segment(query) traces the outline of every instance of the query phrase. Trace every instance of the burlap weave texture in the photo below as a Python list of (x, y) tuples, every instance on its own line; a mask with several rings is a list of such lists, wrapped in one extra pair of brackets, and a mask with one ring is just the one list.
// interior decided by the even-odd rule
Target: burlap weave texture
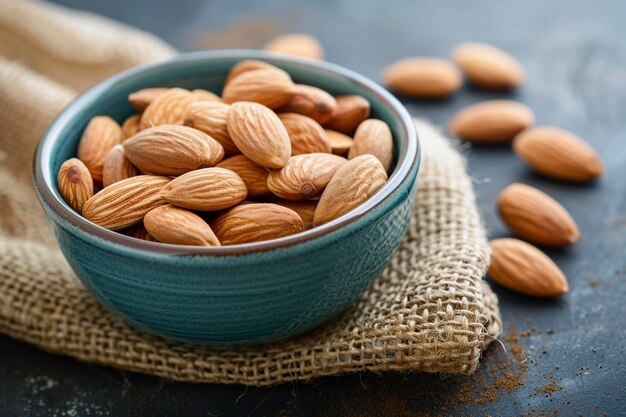
[(488, 265), (489, 255), (485, 235), (476, 208), (471, 182), (465, 171), (465, 161), (440, 133), (426, 122), (416, 122), (423, 147), (423, 159), (415, 209), (405, 241), (389, 267), (352, 307), (331, 322), (300, 337), (269, 345), (235, 349), (199, 347), (172, 342), (144, 333), (128, 325), (101, 306), (79, 282), (56, 247), (34, 195), (30, 171), (32, 155), (37, 141), (55, 114), (79, 92), (95, 82), (130, 66), (171, 56), (173, 50), (154, 37), (101, 18), (40, 3), (0, 0), (0, 121), (0, 332), (53, 352), (74, 356), (80, 360), (187, 381), (265, 385), (358, 371), (413, 371), (455, 373), (475, 371), (482, 351), (501, 328), (496, 298), (482, 278)]

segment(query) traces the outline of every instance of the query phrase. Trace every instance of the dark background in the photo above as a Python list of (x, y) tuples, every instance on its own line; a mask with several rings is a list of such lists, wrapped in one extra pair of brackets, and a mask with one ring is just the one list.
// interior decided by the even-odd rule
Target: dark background
[(599, 152), (606, 166), (605, 178), (587, 187), (562, 184), (532, 174), (512, 153), (509, 146), (467, 149), (470, 173), (474, 179), (480, 209), (492, 238), (508, 234), (495, 212), (495, 199), (502, 188), (514, 181), (535, 185), (558, 199), (575, 216), (582, 233), (582, 241), (572, 248), (547, 251), (570, 279), (570, 293), (556, 300), (537, 300), (517, 295), (493, 285), (499, 297), (506, 330), (501, 342), (492, 344), (475, 375), (451, 377), (413, 374), (353, 375), (260, 389), (238, 386), (192, 385), (80, 363), (70, 358), (51, 355), (0, 335), (0, 415), (50, 416), (127, 415), (154, 416), (187, 415), (225, 416), (360, 415), (385, 416), (435, 415), (543, 415), (626, 416), (626, 366), (625, 362), (626, 274), (626, 2), (566, 0), (554, 1), (357, 1), (197, 1), (103, 1), (59, 0), (58, 3), (99, 13), (154, 33), (182, 50), (228, 47), (259, 47), (272, 37), (285, 32), (302, 31), (315, 35), (326, 47), (327, 59), (377, 80), (382, 69), (393, 60), (412, 55), (448, 56), (457, 43), (472, 40), (494, 43), (518, 57), (528, 72), (528, 82), (514, 95), (487, 93), (466, 87), (449, 100), (434, 103), (403, 100), (410, 112), (444, 126), (455, 111), (471, 103), (492, 98), (516, 98), (535, 109), (538, 124), (554, 124), (570, 130), (587, 139)]

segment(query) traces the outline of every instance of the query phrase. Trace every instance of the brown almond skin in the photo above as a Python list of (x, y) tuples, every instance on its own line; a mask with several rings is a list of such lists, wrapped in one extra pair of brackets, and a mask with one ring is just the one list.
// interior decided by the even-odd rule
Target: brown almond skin
[(115, 146), (122, 142), (122, 129), (116, 121), (107, 116), (96, 116), (90, 120), (84, 131), (79, 143), (77, 155), (80, 160), (84, 163), (89, 170), (94, 181), (98, 182), (102, 182), (102, 173), (104, 161), (110, 150)]
[(141, 119), (140, 126), (141, 130), (162, 125), (183, 125), (187, 112), (193, 101), (193, 97), (191, 92), (187, 90), (179, 88), (172, 88), (167, 91), (157, 96), (148, 106), (143, 113)]
[(295, 85), (287, 73), (281, 70), (269, 69), (261, 69), (257, 70), (247, 71), (233, 78), (229, 83), (225, 85), (222, 95), (222, 99), (224, 103), (230, 104), (241, 101), (254, 102), (261, 104), (271, 109), (276, 109), (286, 104), (292, 99), (296, 92)]
[(319, 202), (315, 200), (293, 201), (287, 200), (275, 197), (271, 199), (270, 198), (269, 202), (275, 204), (288, 208), (294, 211), (299, 215), (303, 222), (304, 228), (306, 230), (313, 228), (313, 223), (314, 213), (318, 203)]
[(465, 74), (472, 84), (478, 87), (491, 90), (507, 90), (518, 86), (522, 84), (525, 77), (523, 69), (517, 60), (509, 54), (491, 45), (479, 43), (464, 43), (455, 48), (453, 52), (454, 60)]
[(354, 141), (352, 138), (345, 134), (333, 130), (325, 129), (331, 145), (332, 153), (341, 156), (347, 157), (349, 151), (353, 145)]
[(192, 210), (213, 211), (229, 208), (245, 200), (247, 193), (247, 188), (245, 183), (235, 172), (228, 169), (214, 167), (195, 170), (182, 175), (174, 179), (161, 190), (162, 197), (169, 203)]
[(388, 125), (383, 121), (376, 119), (369, 119), (362, 122), (357, 129), (354, 137), (354, 141), (348, 153), (348, 159), (353, 159), (358, 156), (368, 154), (373, 155), (379, 159), (386, 171), (389, 171), (393, 160), (393, 139), (391, 131)]
[(533, 243), (544, 246), (561, 247), (570, 245), (578, 241), (580, 237), (580, 232), (574, 220), (564, 207), (547, 194), (531, 186), (517, 183), (508, 186), (500, 193), (497, 203), (499, 213), (503, 221), (516, 233), (524, 239)]
[(332, 119), (323, 125), (325, 128), (349, 135), (353, 134), (360, 123), (369, 117), (370, 113), (370, 103), (363, 97), (355, 95), (336, 96), (337, 108), (333, 115)]
[(247, 188), (247, 197), (253, 199), (261, 199), (271, 196), (272, 194), (267, 185), (267, 180), (270, 170), (255, 163), (244, 155), (236, 155), (225, 159), (215, 166), (221, 168), (228, 169), (234, 172), (241, 177)]
[(381, 188), (387, 180), (387, 173), (378, 159), (372, 155), (361, 155), (349, 161), (339, 168), (325, 189), (320, 199), (314, 215), (314, 225), (318, 226), (331, 221), (349, 212), (367, 200)]
[(201, 89), (196, 89), (191, 91), (192, 103), (199, 102), (221, 102), (221, 98), (217, 95), (207, 90)]
[(102, 227), (112, 230), (119, 230), (141, 222), (146, 213), (155, 208), (166, 203), (160, 195), (161, 189), (171, 180), (165, 177), (148, 175), (142, 175), (123, 180), (101, 190), (85, 203), (82, 214), (88, 220)]
[(535, 118), (531, 108), (521, 103), (509, 100), (491, 100), (472, 105), (461, 110), (455, 115), (449, 125), (450, 132), (459, 137), (476, 144), (495, 144), (508, 143), (520, 132), (533, 124)]
[(287, 236), (302, 232), (304, 228), (302, 220), (296, 212), (288, 208), (276, 204), (262, 203), (252, 203), (237, 206), (230, 209), (220, 215), (211, 222), (211, 227), (222, 245), (229, 245), (249, 243), (269, 240)]
[(164, 243), (180, 245), (207, 246), (220, 246), (220, 243), (210, 227), (201, 217), (187, 210), (168, 204), (156, 208), (147, 213), (144, 218), (143, 223), (148, 233), (158, 241)]
[(603, 165), (597, 153), (581, 138), (565, 130), (550, 126), (543, 126), (526, 130), (518, 135), (513, 142), (513, 148), (516, 154), (532, 168), (536, 171), (548, 177), (558, 180), (576, 183), (586, 183), (594, 180), (602, 176), (604, 171)]
[(177, 176), (199, 168), (212, 167), (222, 160), (224, 153), (223, 147), (215, 140), (201, 131), (186, 126), (172, 125), (163, 125), (143, 130), (123, 143), (125, 155), (135, 166), (144, 172), (160, 175)]
[(281, 198), (294, 201), (310, 199), (320, 194), (324, 189), (340, 167), (347, 162), (345, 158), (336, 155), (325, 153), (308, 154), (298, 155), (290, 158), (286, 165), (282, 168), (271, 172), (268, 177), (267, 184), (272, 193)]
[(383, 81), (390, 89), (399, 94), (411, 97), (423, 99), (441, 99), (449, 96), (458, 90), (462, 83), (462, 77), (460, 71), (451, 63), (445, 59), (417, 57), (403, 59), (395, 62), (386, 68), (383, 75)]
[(237, 102), (230, 106), (227, 121), (227, 126), (230, 137), (243, 154), (259, 165), (269, 168), (280, 168), (284, 166), (291, 155), (291, 143), (287, 130), (276, 114), (265, 106), (252, 102)]
[(230, 106), (220, 102), (199, 102), (192, 104), (185, 118), (185, 125), (199, 130), (207, 134), (217, 141), (223, 146), (225, 155), (234, 155), (242, 153), (237, 147), (230, 137), (227, 127), (227, 118)]
[(141, 115), (135, 114), (127, 118), (122, 125), (122, 132), (123, 140), (127, 139), (131, 137), (140, 131), (140, 127)]
[(310, 35), (301, 33), (293, 33), (282, 35), (268, 42), (264, 47), (266, 51), (307, 58), (311, 59), (320, 60), (324, 58), (324, 49), (320, 42), (314, 37)]
[(304, 115), (309, 117), (321, 124), (327, 123), (332, 119), (333, 115), (337, 110), (337, 103), (335, 98), (325, 91), (317, 87), (301, 84), (296, 84), (295, 94), (292, 99), (277, 111), (281, 113), (295, 113)]
[(279, 68), (272, 65), (263, 61), (249, 59), (241, 61), (233, 66), (230, 70), (224, 82), (224, 85), (228, 84), (229, 82), (237, 76), (245, 72), (262, 69), (271, 69), (280, 70)]
[(169, 90), (168, 88), (145, 88), (132, 93), (127, 97), (131, 105), (141, 114), (147, 108), (149, 104), (153, 101), (160, 95)]
[(63, 198), (76, 212), (81, 213), (84, 205), (87, 200), (92, 197), (94, 193), (93, 182), (90, 172), (84, 164), (77, 158), (73, 158), (66, 161), (61, 165), (57, 178), (57, 183), (60, 193)]
[(125, 156), (123, 145), (117, 145), (111, 149), (104, 162), (103, 167), (103, 177), (102, 181), (104, 188), (116, 182), (142, 174)]
[(332, 148), (327, 133), (317, 122), (309, 117), (295, 113), (282, 113), (278, 115), (288, 133), (290, 139), (292, 151), (292, 156), (309, 153), (332, 153)]
[(142, 223), (138, 223), (120, 232), (128, 236), (133, 237), (137, 239), (148, 241), (157, 242), (155, 238), (149, 234)]
[(534, 297), (552, 297), (564, 294), (568, 291), (568, 281), (562, 272), (552, 260), (537, 248), (521, 240), (509, 238), (502, 238), (491, 241), (492, 261), (487, 274), (497, 283), (511, 290)]

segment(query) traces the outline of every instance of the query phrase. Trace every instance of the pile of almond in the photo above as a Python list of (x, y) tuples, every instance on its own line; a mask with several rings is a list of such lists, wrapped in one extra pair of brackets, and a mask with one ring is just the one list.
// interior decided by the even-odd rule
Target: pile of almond
[[(505, 224), (523, 240), (511, 238), (496, 239), (491, 242), (492, 262), (489, 272), (490, 277), (505, 287), (532, 296), (546, 297), (560, 295), (568, 290), (567, 279), (558, 267), (541, 251), (530, 243), (545, 247), (564, 247), (577, 242), (580, 237), (579, 229), (567, 210), (546, 193), (527, 185), (513, 183), (502, 191), (497, 202), (500, 215)], [(475, 144), (505, 144), (512, 141), (514, 152), (536, 172), (556, 180), (577, 183), (591, 182), (602, 175), (603, 167), (598, 155), (584, 140), (560, 128), (548, 126), (532, 127), (535, 117), (532, 110), (524, 104), (510, 100), (491, 100), (472, 105), (458, 112), (449, 123), (450, 133)], [(455, 48), (452, 54), (454, 63), (440, 58), (409, 58), (398, 61), (387, 68), (383, 76), (385, 84), (399, 94), (422, 99), (440, 99), (450, 96), (461, 87), (464, 75), (475, 88), (506, 91), (520, 86), (524, 80), (524, 72), (517, 60), (507, 53), (490, 45), (475, 43), (466, 43)]]
[(139, 113), (129, 117), (121, 126), (109, 116), (95, 116), (88, 124), (79, 143), (77, 157), (64, 162), (58, 175), (58, 185), (61, 195), (72, 208), (96, 225), (138, 238), (172, 244), (211, 246), (240, 244), (268, 240), (295, 234), (331, 221), (361, 205), (382, 187), (393, 164), (393, 138), (389, 126), (381, 120), (369, 118), (371, 104), (363, 97), (351, 95), (335, 97), (314, 86), (295, 84), (286, 72), (265, 62), (247, 60), (234, 65), (226, 78), (221, 97), (205, 90), (187, 90), (179, 88), (149, 88), (130, 94), (128, 100)]

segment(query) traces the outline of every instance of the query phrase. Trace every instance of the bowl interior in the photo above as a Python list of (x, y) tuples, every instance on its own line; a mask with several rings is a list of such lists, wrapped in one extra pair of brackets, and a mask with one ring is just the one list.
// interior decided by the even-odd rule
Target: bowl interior
[(319, 87), (334, 95), (357, 94), (369, 99), (372, 109), (371, 116), (385, 121), (391, 128), (394, 139), (396, 164), (388, 182), (371, 198), (357, 209), (320, 227), (292, 236), (271, 241), (217, 248), (200, 248), (214, 252), (235, 253), (239, 247), (260, 248), (269, 248), (300, 241), (332, 230), (361, 215), (379, 203), (395, 189), (407, 175), (412, 165), (417, 162), (417, 143), (409, 115), (399, 102), (381, 87), (356, 73), (328, 63), (273, 55), (258, 51), (212, 51), (179, 55), (170, 61), (135, 68), (102, 82), (79, 97), (62, 112), (42, 138), (35, 160), (35, 178), (38, 191), (45, 202), (64, 218), (79, 227), (119, 243), (160, 250), (170, 249), (179, 253), (184, 248), (194, 253), (199, 248), (140, 241), (99, 227), (89, 222), (73, 211), (63, 200), (58, 190), (56, 178), (61, 165), (65, 160), (75, 156), (82, 132), (91, 118), (97, 115), (108, 115), (121, 124), (130, 115), (136, 113), (127, 100), (127, 96), (138, 89), (150, 87), (180, 87), (188, 89), (202, 88), (220, 94), (226, 76), (231, 66), (244, 59), (260, 59), (277, 66), (288, 72), (295, 82)]

